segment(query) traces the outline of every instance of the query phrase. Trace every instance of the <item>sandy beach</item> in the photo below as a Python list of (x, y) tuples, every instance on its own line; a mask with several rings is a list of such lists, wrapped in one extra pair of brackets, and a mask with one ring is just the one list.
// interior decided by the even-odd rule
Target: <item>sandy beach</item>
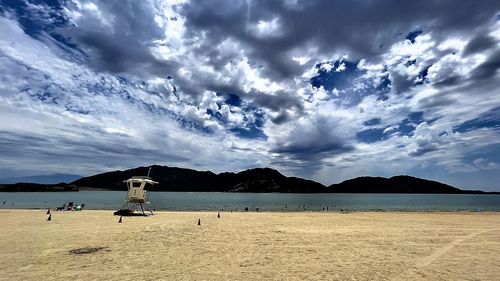
[[(216, 212), (161, 212), (149, 217), (123, 217), (123, 224), (109, 211), (52, 212), (52, 221), (47, 221), (46, 210), (0, 210), (0, 223), (2, 227), (0, 234), (0, 280), (498, 280), (500, 273), (500, 213), (442, 212), (369, 212), (342, 214), (336, 212), (324, 213), (236, 213), (222, 212), (219, 220)], [(196, 224), (201, 219), (201, 227)]]

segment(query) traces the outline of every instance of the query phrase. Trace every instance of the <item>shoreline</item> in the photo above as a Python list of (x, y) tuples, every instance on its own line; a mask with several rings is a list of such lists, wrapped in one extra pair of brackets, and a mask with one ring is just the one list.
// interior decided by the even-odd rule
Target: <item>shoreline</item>
[[(348, 209), (348, 213), (341, 213), (340, 210), (318, 211), (313, 211), (309, 210), (303, 211), (268, 211), (264, 210), (258, 212), (254, 211), (234, 210), (186, 210), (157, 210), (152, 211), (155, 213), (217, 213), (218, 211), (222, 213), (253, 213), (257, 214), (261, 213), (266, 214), (338, 214), (343, 214), (350, 215), (348, 214), (379, 213), (454, 213), (479, 213), (483, 214), (486, 213), (500, 214), (500, 211), (492, 210), (482, 210), (478, 211), (474, 210), (356, 210)], [(57, 211), (51, 207), (51, 213), (71, 213), (94, 212), (113, 212), (117, 209), (86, 209), (79, 211)], [(47, 211), (47, 208), (0, 208), (0, 212), (3, 211)]]

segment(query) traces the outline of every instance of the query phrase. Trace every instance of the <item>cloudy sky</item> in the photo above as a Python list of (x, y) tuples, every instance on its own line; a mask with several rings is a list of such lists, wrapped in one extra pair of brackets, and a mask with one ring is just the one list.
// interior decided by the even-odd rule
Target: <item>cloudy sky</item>
[(318, 1), (300, 0), (278, 1), (239, 0), (223, 1), (172, 1), (0, 0), (0, 176), (20, 176), (60, 172), (87, 175), (117, 169), (156, 164), (215, 171), (237, 171), (254, 167), (272, 167), (287, 175), (305, 177), (327, 184), (362, 175), (387, 176), (406, 174), (442, 181), (460, 187), (500, 191), (500, 1), (404, 1), (396, 0)]

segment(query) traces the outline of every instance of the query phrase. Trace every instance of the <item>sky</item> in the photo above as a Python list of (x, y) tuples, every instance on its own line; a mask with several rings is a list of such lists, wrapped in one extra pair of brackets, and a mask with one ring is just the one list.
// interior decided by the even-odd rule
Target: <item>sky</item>
[(243, 170), (256, 167), (272, 167), (286, 175), (312, 179), (327, 185), (358, 176), (391, 176), (404, 174), (436, 180), (462, 188), (500, 191), (500, 1), (463, 0), (417, 1), (384, 0), (326, 1), (295, 0), (273, 1), (241, 0), (104, 1), (0, 0), (0, 177), (63, 173), (87, 175), (114, 170), (157, 164), (218, 172)]

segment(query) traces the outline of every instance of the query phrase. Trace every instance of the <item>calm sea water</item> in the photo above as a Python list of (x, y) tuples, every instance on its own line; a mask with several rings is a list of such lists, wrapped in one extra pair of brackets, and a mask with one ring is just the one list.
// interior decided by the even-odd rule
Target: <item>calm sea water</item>
[[(192, 192), (150, 192), (151, 203), (146, 206), (151, 209), (188, 211), (193, 210), (242, 210), (247, 206), (251, 212), (258, 208), (262, 211), (321, 211), (328, 206), (329, 210), (347, 209), (361, 211), (375, 210), (386, 211), (430, 211), (434, 210), (449, 211), (463, 210), (500, 211), (500, 195), (474, 195), (398, 194), (316, 194), (244, 193)], [(78, 204), (85, 203), (85, 209), (99, 209), (116, 210), (122, 206), (126, 192), (108, 191), (93, 192), (89, 191), (79, 192), (4, 192), (0, 193), (0, 208), (55, 208), (67, 202), (72, 201)]]

